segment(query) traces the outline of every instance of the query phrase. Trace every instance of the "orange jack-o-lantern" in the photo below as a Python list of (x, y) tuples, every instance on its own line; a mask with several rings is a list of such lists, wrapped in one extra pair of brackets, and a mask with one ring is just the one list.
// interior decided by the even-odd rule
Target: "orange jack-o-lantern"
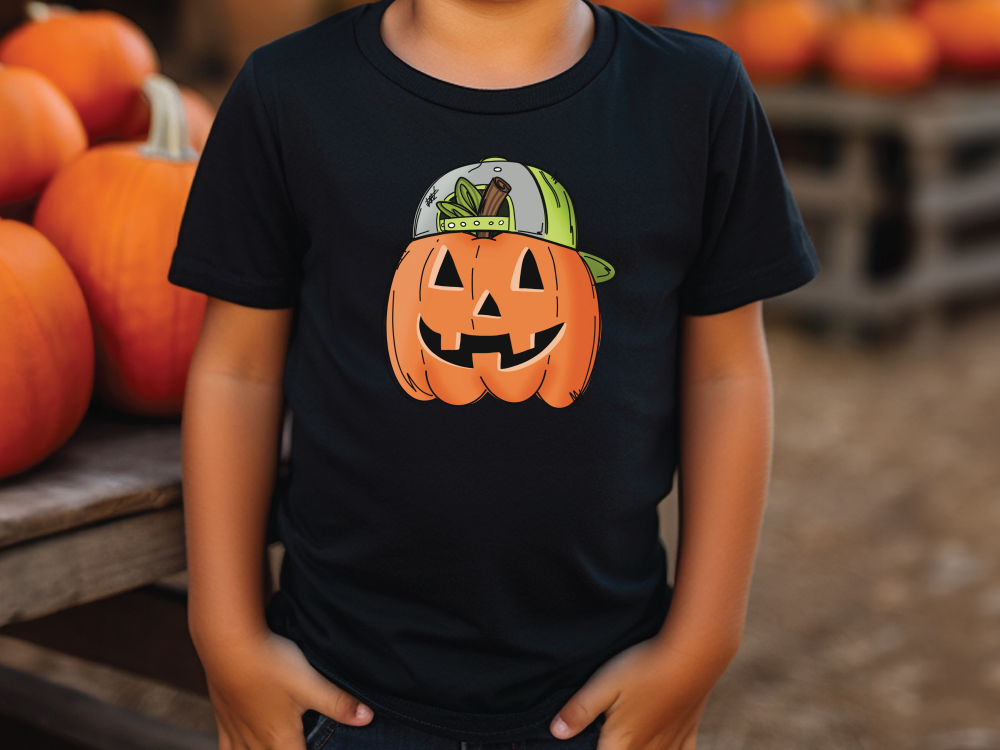
[[(504, 401), (519, 402), (536, 395), (554, 408), (573, 404), (585, 390), (592, 375), (602, 333), (596, 285), (614, 275), (611, 265), (556, 239), (575, 241), (575, 218), (568, 194), (551, 174), (503, 159), (489, 159), (444, 175), (431, 189), (418, 211), (415, 234), (397, 266), (387, 299), (386, 326), (389, 361), (400, 387), (413, 399), (460, 405), (472, 403), (489, 393)], [(445, 185), (454, 190), (429, 211), (433, 199)], [(489, 184), (477, 184), (464, 175), (477, 176), (486, 173)], [(523, 190), (516, 203), (512, 199), (517, 189)], [(539, 216), (545, 219), (544, 227), (534, 221)]]

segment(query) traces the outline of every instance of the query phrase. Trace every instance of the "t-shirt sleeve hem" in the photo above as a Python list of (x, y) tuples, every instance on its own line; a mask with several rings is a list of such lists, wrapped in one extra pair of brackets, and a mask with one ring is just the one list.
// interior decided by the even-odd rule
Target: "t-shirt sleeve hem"
[(776, 263), (760, 268), (757, 272), (735, 281), (725, 286), (703, 291), (686, 301), (682, 300), (678, 307), (682, 315), (706, 315), (726, 312), (756, 301), (784, 294), (805, 285), (817, 276), (821, 267), (813, 253), (802, 256), (782, 258)]
[(245, 306), (268, 309), (280, 309), (292, 307), (297, 303), (297, 293), (289, 288), (287, 282), (274, 280), (258, 283), (238, 278), (226, 272), (182, 256), (175, 256), (169, 269), (167, 279), (172, 284), (211, 296)]

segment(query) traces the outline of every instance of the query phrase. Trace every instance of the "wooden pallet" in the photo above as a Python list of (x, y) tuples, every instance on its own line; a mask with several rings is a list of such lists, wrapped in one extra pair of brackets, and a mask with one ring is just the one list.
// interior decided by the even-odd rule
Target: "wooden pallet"
[(896, 95), (856, 94), (813, 80), (790, 86), (755, 86), (775, 136), (788, 180), (824, 268), (812, 283), (769, 301), (769, 307), (824, 321), (831, 328), (852, 333), (913, 323), (903, 327), (921, 341), (934, 340), (946, 327), (942, 325), (949, 304), (977, 298), (1000, 298), (1000, 82), (942, 82), (919, 92)]

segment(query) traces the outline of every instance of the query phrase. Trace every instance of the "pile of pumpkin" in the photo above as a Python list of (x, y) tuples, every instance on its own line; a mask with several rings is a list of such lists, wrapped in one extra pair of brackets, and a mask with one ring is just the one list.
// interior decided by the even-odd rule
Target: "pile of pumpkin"
[(903, 92), (922, 88), (944, 71), (958, 78), (993, 78), (1000, 74), (1000, 0), (828, 0), (733, 0), (711, 15), (700, 0), (688, 5), (684, 0), (670, 0), (663, 24), (713, 36), (737, 51), (753, 83), (789, 83), (815, 72), (826, 75), (832, 84), (851, 90), (876, 93)]
[(0, 479), (30, 469), (61, 446), (79, 426), (93, 398), (127, 413), (158, 417), (179, 415), (187, 371), (199, 331), (207, 297), (168, 283), (167, 275), (197, 161), (215, 114), (205, 98), (161, 75), (158, 53), (142, 30), (122, 15), (104, 10), (83, 11), (31, 2), (25, 22), (0, 40), (0, 401)]

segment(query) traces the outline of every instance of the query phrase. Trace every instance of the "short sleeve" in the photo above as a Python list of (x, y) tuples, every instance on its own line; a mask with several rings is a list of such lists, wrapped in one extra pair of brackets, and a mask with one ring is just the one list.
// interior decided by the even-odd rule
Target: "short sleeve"
[(734, 80), (711, 140), (702, 224), (702, 245), (679, 290), (679, 309), (682, 314), (695, 315), (721, 313), (761, 299), (786, 293), (811, 281), (820, 271), (820, 263), (786, 179), (771, 128), (737, 52), (731, 52), (729, 81)]
[(257, 84), (254, 52), (248, 57), (222, 101), (199, 160), (178, 233), (178, 238), (168, 273), (168, 282), (245, 306), (276, 309), (294, 306), (297, 300), (303, 240), (287, 190), (279, 146)]

